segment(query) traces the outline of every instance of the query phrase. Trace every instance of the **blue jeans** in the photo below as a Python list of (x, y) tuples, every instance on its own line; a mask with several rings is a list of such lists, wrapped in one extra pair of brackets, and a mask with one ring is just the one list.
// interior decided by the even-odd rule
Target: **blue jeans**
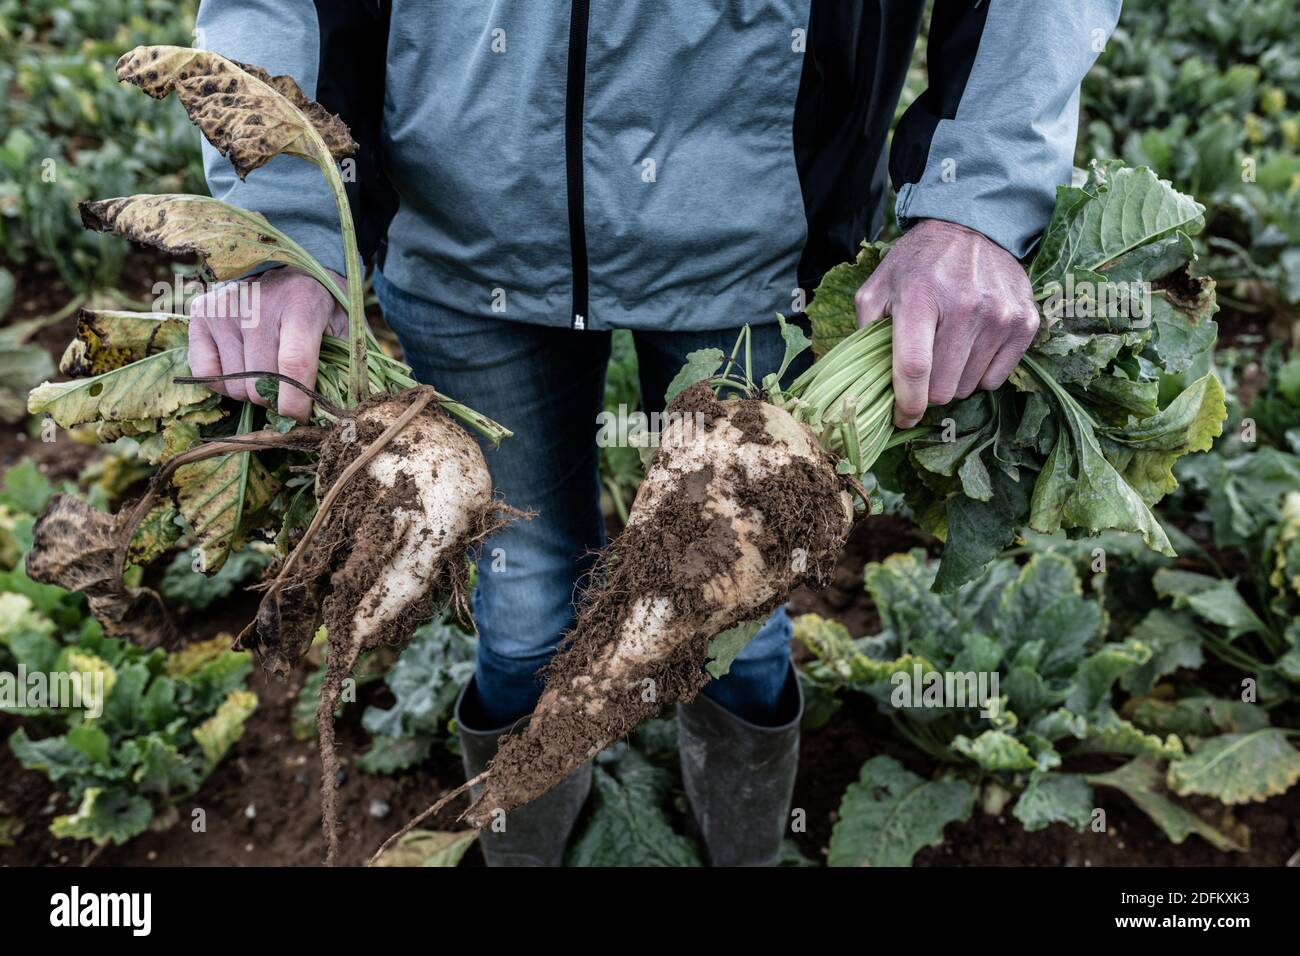
[[(532, 711), (542, 691), (537, 675), (575, 620), (575, 586), (605, 543), (598, 473), (597, 416), (601, 409), (612, 334), (532, 325), (450, 311), (396, 288), (375, 271), (375, 289), (386, 320), (397, 335), (416, 378), (505, 425), (515, 433), (495, 449), (483, 444), (496, 492), (515, 507), (537, 513), (531, 521), (517, 520), (487, 539), (479, 561), (473, 611), (478, 633), (476, 681), (479, 714), (489, 728), (505, 725)], [(790, 618), (778, 608), (738, 657), (727, 676), (709, 683), (703, 692), (732, 712), (754, 723), (771, 723), (789, 672)], [(715, 346), (729, 353), (740, 329), (705, 332), (635, 332), (643, 412), (662, 411), (664, 393), (690, 352)], [(778, 368), (784, 348), (777, 324), (752, 329), (752, 359), (756, 379)]]

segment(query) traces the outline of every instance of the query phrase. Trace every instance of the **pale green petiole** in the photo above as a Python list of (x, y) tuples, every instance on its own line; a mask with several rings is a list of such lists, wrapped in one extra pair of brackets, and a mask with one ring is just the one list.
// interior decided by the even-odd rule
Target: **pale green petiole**
[(854, 473), (860, 475), (869, 470), (883, 451), (928, 432), (920, 427), (896, 432), (892, 422), (894, 403), (892, 384), (892, 322), (886, 319), (856, 330), (837, 344), (787, 388), (773, 394), (771, 400), (812, 429), (829, 452), (848, 461)]

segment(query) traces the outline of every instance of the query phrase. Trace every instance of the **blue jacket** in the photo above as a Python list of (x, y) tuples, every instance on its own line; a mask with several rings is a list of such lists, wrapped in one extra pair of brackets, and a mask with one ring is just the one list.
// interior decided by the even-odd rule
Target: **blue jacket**
[[(700, 330), (774, 321), (775, 312), (799, 312), (800, 294), (882, 227), (887, 174), (893, 178), (900, 222), (936, 217), (977, 229), (1019, 257), (1028, 254), (1050, 216), (1056, 186), (1069, 180), (1077, 129), (1079, 84), (1117, 23), (1121, 0), (936, 0), (929, 28), (928, 88), (901, 117), (887, 164), (885, 145), (923, 16), (924, 0), (213, 0), (203, 0), (198, 17), (197, 45), (294, 77), (307, 93), (344, 118), (360, 144), (349, 189), (362, 244), (395, 286), (439, 305), (487, 317), (587, 329)], [(312, 165), (283, 156), (240, 183), (224, 160), (205, 144), (206, 169), (213, 195), (262, 212), (331, 268), (343, 271), (333, 201)]]

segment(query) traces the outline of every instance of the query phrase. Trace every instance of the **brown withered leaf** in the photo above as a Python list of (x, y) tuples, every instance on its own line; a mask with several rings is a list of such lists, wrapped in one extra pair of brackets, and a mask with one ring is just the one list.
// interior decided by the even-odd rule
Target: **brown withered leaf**
[(267, 262), (278, 262), (310, 269), (311, 263), (293, 241), (276, 229), (259, 213), (241, 208), (207, 197), (183, 194), (141, 195), (82, 202), (79, 207), (83, 224), (89, 229), (116, 234), (178, 256), (199, 255), (214, 279), (221, 280), (236, 278)]
[(124, 533), (123, 525), (129, 512), (123, 511), (116, 517), (96, 509), (74, 496), (59, 493), (52, 496), (46, 511), (33, 527), (33, 546), (26, 558), (26, 572), (33, 580), (85, 594), (92, 614), (110, 635), (126, 637), (140, 644), (168, 643), (176, 636), (175, 624), (157, 593), (147, 588), (131, 588), (124, 583), (118, 557), (118, 548)]
[(209, 51), (170, 46), (140, 46), (120, 57), (116, 70), (118, 79), (138, 86), (149, 95), (161, 99), (174, 89), (190, 118), (216, 148), (229, 159), (241, 179), (283, 152), (316, 161), (320, 158), (308, 128), (314, 128), (335, 161), (352, 154), (358, 149), (344, 122), (307, 97), (289, 75), (272, 76), (262, 68), (233, 61)]

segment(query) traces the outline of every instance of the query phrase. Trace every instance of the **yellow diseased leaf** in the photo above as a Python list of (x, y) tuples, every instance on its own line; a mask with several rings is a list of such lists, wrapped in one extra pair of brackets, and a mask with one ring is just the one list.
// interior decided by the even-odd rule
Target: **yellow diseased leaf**
[[(193, 529), (203, 571), (210, 574), (219, 570), (240, 539), (240, 530), (246, 516), (255, 514), (268, 504), (278, 489), (278, 482), (251, 452), (223, 455), (181, 466), (172, 477), (176, 503), (181, 513)], [(245, 434), (251, 429), (253, 405), (245, 403), (238, 433)]]
[(1227, 734), (1200, 742), (1191, 756), (1171, 763), (1167, 772), (1167, 786), (1181, 796), (1194, 795), (1211, 796), (1226, 804), (1258, 803), (1285, 792), (1300, 779), (1300, 754), (1289, 742), (1286, 731), (1275, 728), (1266, 728), (1245, 734)]
[(13, 636), (24, 633), (51, 635), (54, 631), (54, 624), (36, 610), (28, 596), (12, 592), (0, 592), (0, 645), (5, 645)]
[(83, 377), (101, 374), (163, 351), (186, 348), (188, 321), (186, 317), (172, 314), (89, 310), (83, 309), (80, 314), (75, 338), (66, 349), (60, 361), (60, 372), (71, 377)]
[(175, 385), (173, 378), (190, 374), (185, 347), (161, 352), (93, 377), (58, 383), (46, 382), (34, 389), (28, 396), (28, 411), (33, 414), (47, 413), (63, 428), (94, 421), (126, 422), (167, 417), (185, 406), (199, 404), (213, 394), (201, 385)]
[[(104, 701), (108, 699), (117, 680), (116, 670), (107, 662), (95, 655), (74, 650), (68, 653), (66, 668), (80, 684), (80, 690), (84, 706), (102, 708)], [(102, 678), (102, 686), (97, 686), (97, 677)]]
[(198, 426), (214, 423), (225, 417), (226, 413), (220, 406), (219, 396), (213, 395), (209, 400), (194, 406), (187, 410), (181, 410), (176, 417), (178, 422)]
[(261, 509), (271, 500), (278, 486), (270, 472), (250, 454), (238, 453), (184, 465), (175, 472), (173, 482), (180, 511), (193, 528), (202, 557), (202, 568), (208, 574), (220, 569), (235, 542), (243, 517)]
[(381, 867), (455, 867), (477, 836), (477, 831), (472, 829), (460, 831), (432, 831), (416, 829), (410, 832), (375, 861), (374, 865)]
[(141, 566), (149, 564), (170, 549), (180, 538), (183, 530), (176, 520), (179, 513), (174, 503), (167, 501), (151, 510), (141, 521), (134, 534), (128, 547), (127, 560), (130, 564)]
[(88, 787), (76, 812), (55, 817), (48, 828), (53, 835), (62, 839), (88, 839), (101, 846), (111, 843), (122, 844), (146, 830), (153, 816), (152, 805), (144, 797), (133, 795), (120, 788)]
[[(138, 454), (140, 458), (154, 466), (165, 463), (178, 454), (189, 449), (198, 443), (200, 436), (198, 425), (206, 422), (192, 422), (192, 413), (184, 413), (166, 422), (161, 429), (140, 439)], [(214, 420), (219, 420), (222, 415), (218, 409), (212, 409), (216, 413)]]
[(245, 722), (256, 708), (258, 701), (255, 693), (245, 690), (235, 690), (230, 693), (210, 718), (194, 729), (193, 733), (210, 767), (219, 762), (236, 742), (242, 737)]
[(1292, 554), (1296, 547), (1295, 542), (1300, 539), (1300, 492), (1289, 492), (1285, 495), (1273, 546), (1274, 566), (1269, 578), (1269, 583), (1277, 591), (1277, 599), (1284, 605), (1294, 595), (1300, 595), (1300, 571), (1292, 567)]
[(208, 640), (191, 643), (180, 649), (169, 654), (164, 662), (164, 670), (170, 676), (183, 678), (191, 676), (203, 665), (231, 651), (233, 640), (229, 633), (222, 633)]

